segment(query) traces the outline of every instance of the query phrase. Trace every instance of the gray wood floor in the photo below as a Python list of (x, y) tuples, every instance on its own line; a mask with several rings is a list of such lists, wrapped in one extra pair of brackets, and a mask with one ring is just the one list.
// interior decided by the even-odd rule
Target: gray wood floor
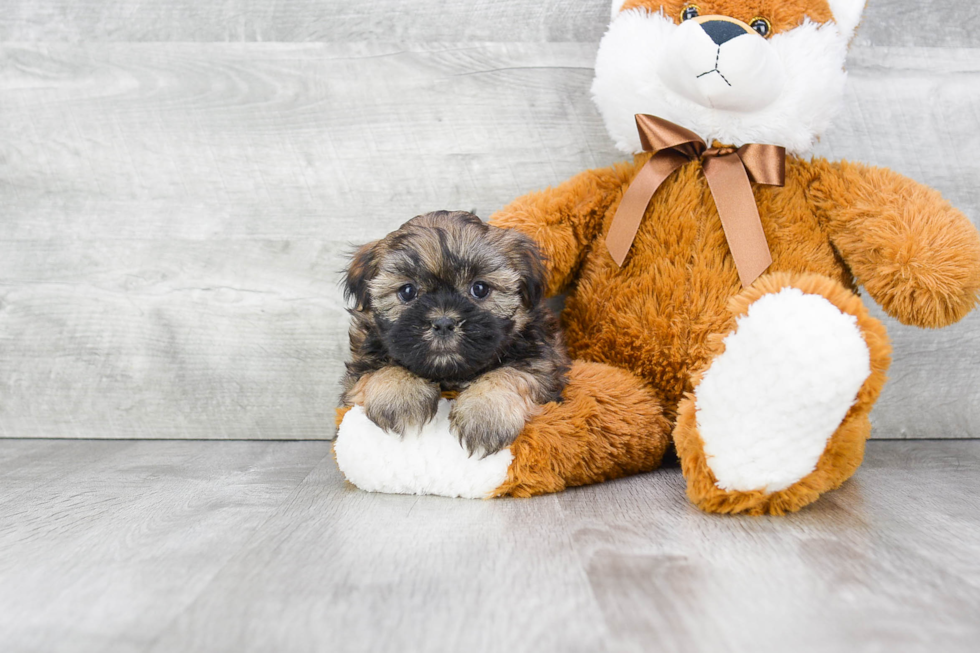
[[(609, 0), (380, 0), (366, 4), (334, 0), (197, 2), (193, 0), (8, 0), (0, 4), (0, 117), (0, 437), (290, 439), (332, 437), (332, 410), (345, 354), (346, 316), (336, 282), (349, 246), (382, 235), (416, 213), (441, 208), (475, 209), (483, 217), (526, 192), (562, 181), (577, 171), (620, 161), (588, 96), (595, 48), (607, 22)], [(953, 0), (871, 0), (848, 64), (851, 75), (843, 113), (819, 147), (819, 154), (890, 166), (938, 189), (977, 222), (980, 213), (980, 4)], [(934, 332), (907, 328), (886, 319), (897, 350), (891, 380), (873, 416), (876, 438), (962, 438), (980, 435), (980, 312), (952, 328)]]
[(0, 644), (3, 653), (71, 651), (94, 652), (488, 651), (748, 651), (975, 651), (980, 626), (980, 441), (871, 441), (866, 462), (853, 480), (804, 512), (782, 518), (733, 518), (701, 514), (686, 502), (677, 468), (531, 500), (478, 501), (367, 494), (344, 484), (325, 442), (259, 442), (6, 440), (0, 444)]

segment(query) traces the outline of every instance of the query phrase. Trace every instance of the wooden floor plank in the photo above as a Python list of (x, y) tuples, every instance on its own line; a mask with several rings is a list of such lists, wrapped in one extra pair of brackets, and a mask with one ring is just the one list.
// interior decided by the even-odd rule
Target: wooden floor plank
[(828, 651), (833, 650), (970, 650), (980, 629), (974, 617), (980, 609), (980, 454), (980, 443), (892, 442), (870, 443), (868, 459), (856, 478), (809, 509), (786, 517), (749, 519), (704, 516), (682, 500), (683, 482), (675, 474), (629, 483), (630, 491), (607, 494), (608, 487), (598, 486), (559, 496), (576, 547), (588, 561), (588, 573), (618, 650)]
[[(151, 651), (279, 650), (410, 651), (602, 651), (606, 632), (576, 553), (569, 543), (554, 496), (530, 501), (463, 501), (433, 497), (373, 495), (345, 486), (332, 460), (322, 462), (251, 542), (224, 568), (216, 579), (155, 644)], [(227, 604), (228, 595), (250, 596), (232, 607)]]
[(0, 505), (10, 502), (44, 485), (62, 480), (67, 473), (72, 473), (94, 466), (104, 465), (107, 457), (115, 455), (126, 455), (134, 443), (116, 442), (71, 441), (38, 439), (27, 440), (23, 439), (11, 440), (3, 439), (0, 443)]
[(60, 469), (51, 469), (56, 459), (19, 462), (21, 473), (45, 474), (48, 481), (0, 505), (0, 649), (7, 651), (141, 651), (194, 597), (328, 451), (323, 443), (93, 442), (57, 442), (62, 448), (78, 452), (87, 446), (102, 453), (99, 463), (76, 467), (71, 460), (60, 460)]
[[(328, 453), (329, 443), (51, 441), (42, 448), (7, 440), (0, 452), (34, 448), (34, 456), (0, 455), (0, 493), (9, 477), (46, 474), (48, 482), (0, 505), (0, 650), (7, 651), (484, 651), (790, 651), (865, 650), (966, 652), (974, 650), (980, 621), (980, 441), (870, 442), (865, 464), (846, 486), (798, 514), (777, 518), (722, 517), (699, 513), (684, 498), (683, 480), (676, 468), (530, 500), (477, 501), (368, 494), (346, 485)], [(80, 469), (58, 450), (84, 458), (86, 447), (97, 453)]]

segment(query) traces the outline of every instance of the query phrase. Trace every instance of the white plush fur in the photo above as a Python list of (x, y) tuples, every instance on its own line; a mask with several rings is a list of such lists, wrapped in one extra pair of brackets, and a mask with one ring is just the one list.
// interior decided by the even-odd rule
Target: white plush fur
[(763, 109), (775, 101), (785, 88), (784, 67), (770, 43), (752, 32), (718, 46), (697, 22), (689, 20), (672, 30), (663, 48), (658, 73), (659, 77), (668, 89), (701, 106), (744, 114)]
[[(696, 38), (697, 25), (690, 20), (678, 26), (670, 17), (640, 9), (623, 10), (614, 18), (600, 44), (591, 94), (617, 147), (630, 154), (641, 151), (633, 114), (650, 113), (687, 127), (709, 142), (717, 140), (725, 144), (739, 145), (751, 142), (781, 145), (797, 155), (806, 155), (837, 112), (847, 76), (843, 69), (849, 36), (834, 23), (816, 24), (807, 20), (800, 26), (766, 40), (752, 33), (725, 42), (719, 50), (709, 39)], [(723, 92), (717, 87), (697, 90), (697, 81), (691, 81), (686, 92), (677, 77), (685, 72), (694, 78), (707, 59), (718, 56), (719, 67), (734, 85)], [(760, 95), (764, 98), (768, 102), (760, 107)]]
[(840, 31), (848, 40), (852, 37), (860, 22), (866, 4), (866, 0), (828, 0), (829, 6)]
[(843, 313), (822, 296), (806, 294), (793, 287), (758, 299), (738, 321), (736, 330), (725, 339), (725, 352), (713, 361), (695, 392), (698, 424), (707, 461), (721, 489), (747, 491), (763, 489), (769, 493), (785, 489), (813, 471), (829, 440), (856, 399), (858, 391), (870, 372), (870, 355), (854, 317)]
[(362, 490), (376, 492), (408, 494), (430, 494), (450, 497), (485, 498), (505, 481), (512, 457), (509, 447), (487, 457), (469, 456), (450, 432), (448, 417), (452, 402), (441, 400), (436, 417), (420, 430), (401, 437), (384, 431), (368, 419), (361, 406), (355, 406), (345, 416), (339, 428), (335, 445), (336, 459), (339, 467), (349, 481)]

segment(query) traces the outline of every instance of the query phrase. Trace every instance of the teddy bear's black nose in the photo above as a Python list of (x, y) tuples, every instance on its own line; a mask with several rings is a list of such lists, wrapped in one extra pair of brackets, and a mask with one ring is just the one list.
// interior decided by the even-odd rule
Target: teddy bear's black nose
[(721, 45), (739, 36), (749, 33), (739, 25), (735, 23), (723, 20), (708, 20), (700, 24), (701, 27), (717, 45)]

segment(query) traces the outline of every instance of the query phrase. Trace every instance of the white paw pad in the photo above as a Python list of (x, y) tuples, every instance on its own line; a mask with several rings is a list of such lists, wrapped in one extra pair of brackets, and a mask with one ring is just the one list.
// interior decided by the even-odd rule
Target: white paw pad
[(855, 317), (842, 312), (822, 296), (804, 293), (795, 288), (785, 288), (781, 292), (764, 296), (750, 306), (747, 314), (739, 318), (737, 329), (725, 338), (725, 352), (713, 361), (696, 390), (697, 421), (708, 463), (721, 489), (742, 491), (761, 490), (773, 492), (785, 489), (813, 471), (828, 442), (855, 401), (859, 389), (870, 374), (870, 356)]
[(348, 480), (364, 491), (405, 494), (430, 494), (451, 497), (486, 498), (505, 481), (513, 457), (508, 447), (483, 459), (476, 455), (470, 457), (450, 430), (448, 418), (452, 402), (442, 399), (436, 417), (419, 430), (402, 436), (386, 432), (367, 418), (362, 407), (356, 406), (346, 414), (339, 428), (334, 449), (338, 466)]

